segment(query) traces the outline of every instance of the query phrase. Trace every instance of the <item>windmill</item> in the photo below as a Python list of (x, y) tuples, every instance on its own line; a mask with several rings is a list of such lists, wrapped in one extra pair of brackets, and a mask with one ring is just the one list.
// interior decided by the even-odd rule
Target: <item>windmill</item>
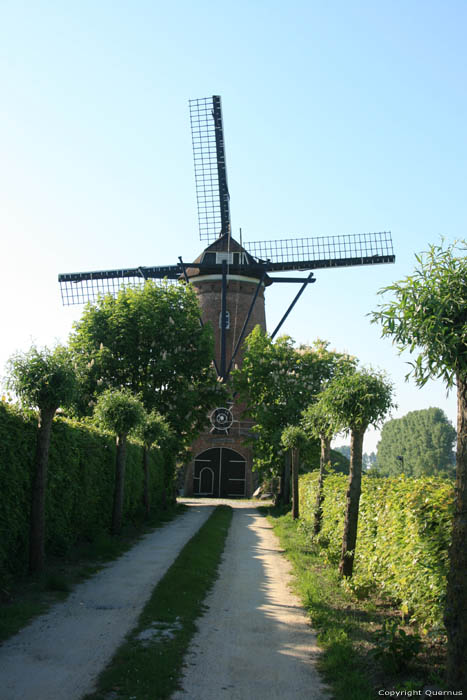
[[(266, 328), (264, 298), (264, 289), (271, 284), (293, 283), (300, 287), (271, 335), (275, 336), (308, 285), (315, 282), (313, 271), (317, 269), (393, 263), (395, 259), (390, 232), (250, 242), (236, 241), (231, 234), (230, 203), (227, 176), (221, 102), (219, 95), (189, 101), (200, 239), (208, 245), (194, 262), (185, 262), (180, 255), (177, 263), (169, 265), (59, 274), (62, 300), (65, 305), (94, 302), (100, 294), (115, 294), (123, 286), (135, 286), (149, 280), (183, 280), (194, 285), (200, 304), (202, 322), (212, 324), (215, 337), (215, 367), (221, 381), (227, 381), (233, 366), (241, 364), (243, 340), (256, 325)], [(232, 404), (226, 407), (218, 407), (211, 413), (209, 426), (192, 447), (194, 458), (186, 473), (185, 492), (189, 495), (236, 496), (251, 495), (254, 486), (251, 468), (252, 455), (244, 440), (250, 434), (251, 424), (241, 418), (242, 407)], [(280, 274), (293, 271), (308, 272), (307, 276), (299, 277)]]

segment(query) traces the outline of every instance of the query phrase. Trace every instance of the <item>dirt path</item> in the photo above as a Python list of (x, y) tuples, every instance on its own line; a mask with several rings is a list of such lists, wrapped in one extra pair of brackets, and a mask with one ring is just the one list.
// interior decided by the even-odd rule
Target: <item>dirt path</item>
[(135, 625), (141, 611), (157, 583), (173, 562), (182, 548), (201, 526), (212, 511), (213, 504), (203, 505), (195, 502), (187, 513), (145, 537), (128, 552), (86, 582), (77, 586), (65, 602), (56, 605), (46, 614), (37, 618), (29, 625), (0, 647), (0, 699), (5, 700), (77, 700), (92, 690), (95, 679), (107, 664), (124, 637)]
[(194, 639), (187, 657), (182, 691), (175, 694), (172, 700), (304, 700), (318, 700), (326, 697), (325, 690), (314, 667), (313, 661), (319, 653), (314, 636), (297, 598), (290, 590), (290, 565), (281, 553), (279, 543), (266, 519), (249, 505), (232, 503), (235, 510), (225, 549), (219, 579), (207, 600), (208, 610), (199, 622), (199, 631)]

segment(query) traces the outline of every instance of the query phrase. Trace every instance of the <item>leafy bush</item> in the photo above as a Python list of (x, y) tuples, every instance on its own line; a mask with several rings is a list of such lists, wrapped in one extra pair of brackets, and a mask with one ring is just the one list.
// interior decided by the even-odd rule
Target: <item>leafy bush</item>
[[(424, 630), (440, 631), (443, 627), (442, 619), (446, 587), (446, 578), (448, 567), (448, 550), (451, 534), (454, 491), (452, 482), (438, 477), (408, 478), (402, 476), (393, 478), (373, 478), (363, 477), (354, 573), (350, 586), (361, 595), (374, 588), (400, 606), (401, 611)], [(339, 558), (343, 533), (347, 479), (344, 475), (330, 473), (324, 481), (323, 526), (318, 538), (324, 556), (335, 563)], [(311, 524), (314, 512), (318, 472), (302, 475), (300, 488), (302, 517)]]
[[(64, 553), (74, 543), (83, 539), (91, 541), (109, 529), (111, 520), (115, 465), (115, 438), (88, 425), (62, 418), (56, 418), (53, 425), (49, 458), (48, 486), (46, 500), (46, 551), (58, 554)], [(0, 401), (0, 530), (2, 534), (0, 541), (0, 585), (14, 573), (26, 571), (27, 559), (32, 468), (38, 420), (26, 417)], [(129, 442), (127, 446), (126, 483), (124, 506), (124, 517), (127, 522), (143, 515), (143, 475), (142, 448), (137, 442)], [(159, 507), (173, 483), (175, 466), (173, 457), (156, 448), (150, 451), (149, 459), (151, 502), (155, 508)]]
[(373, 652), (374, 658), (382, 662), (383, 668), (391, 673), (398, 673), (409, 666), (411, 661), (415, 658), (420, 651), (422, 646), (421, 637), (417, 634), (408, 634), (400, 627), (397, 620), (383, 622), (382, 630), (377, 635), (378, 642), (376, 648)]

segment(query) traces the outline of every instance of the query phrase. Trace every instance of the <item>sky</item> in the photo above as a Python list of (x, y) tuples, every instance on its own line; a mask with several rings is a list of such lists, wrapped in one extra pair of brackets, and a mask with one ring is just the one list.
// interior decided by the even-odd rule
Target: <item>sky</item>
[[(411, 356), (400, 356), (367, 315), (382, 301), (377, 290), (412, 273), (416, 255), (432, 245), (467, 237), (467, 43), (467, 5), (464, 1), (394, 0), (316, 1), (239, 0), (235, 3), (179, 0), (174, 2), (105, 0), (68, 3), (39, 0), (0, 1), (0, 290), (1, 294), (0, 375), (13, 352), (66, 341), (83, 308), (62, 306), (57, 278), (58, 273), (168, 264), (195, 258), (204, 248), (198, 232), (188, 99), (221, 95), (234, 238), (241, 227), (244, 241), (391, 231), (397, 263), (391, 265), (315, 271), (316, 283), (305, 292), (282, 330), (300, 344), (326, 339), (332, 348), (356, 355), (363, 365), (385, 370), (395, 384), (396, 418), (412, 411), (439, 405), (455, 425), (456, 399), (440, 382), (430, 382), (423, 390), (404, 380)], [(266, 290), (267, 327), (272, 331), (298, 289), (283, 283)], [(379, 433), (369, 430), (364, 450), (375, 450)]]

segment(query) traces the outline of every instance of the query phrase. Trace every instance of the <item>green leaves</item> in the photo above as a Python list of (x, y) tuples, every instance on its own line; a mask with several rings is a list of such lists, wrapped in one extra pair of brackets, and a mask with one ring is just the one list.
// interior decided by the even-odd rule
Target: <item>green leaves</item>
[(127, 389), (122, 389), (118, 390), (105, 390), (99, 397), (95, 408), (94, 415), (96, 422), (103, 427), (120, 436), (126, 436), (130, 431), (134, 430), (143, 423), (145, 417), (144, 408), (139, 398), (133, 395), (131, 391)]
[[(356, 592), (374, 589), (394, 601), (423, 629), (438, 633), (443, 630), (443, 614), (448, 566), (448, 549), (451, 538), (454, 503), (454, 488), (449, 480), (432, 477), (415, 479), (402, 477), (383, 478), (363, 476), (359, 512), (358, 546), (355, 555), (355, 568), (351, 585)], [(323, 488), (324, 492), (322, 529), (317, 540), (321, 545), (321, 555), (333, 563), (338, 560), (341, 546), (344, 518), (347, 481), (344, 475), (330, 474), (325, 479)], [(312, 526), (318, 485), (317, 471), (300, 477), (301, 517)]]
[(380, 290), (380, 294), (391, 293), (393, 298), (390, 302), (381, 305), (371, 314), (373, 323), (381, 323), (383, 336), (391, 336), (399, 351), (408, 350), (413, 353), (418, 347), (419, 353), (414, 362), (410, 363), (412, 368), (408, 376), (412, 375), (421, 387), (430, 378), (441, 378), (449, 387), (453, 385), (456, 373), (467, 374), (467, 260), (465, 253), (467, 241), (460, 241), (445, 248), (431, 245), (428, 251), (416, 256), (418, 266), (413, 275)]
[(355, 359), (345, 354), (329, 350), (327, 342), (320, 340), (315, 341), (312, 346), (302, 346), (295, 348), (291, 338), (286, 336), (279, 337), (274, 343), (258, 326), (247, 338), (242, 368), (233, 373), (234, 386), (247, 405), (247, 413), (256, 423), (253, 429), (256, 438), (252, 441), (256, 467), (278, 470), (282, 466), (283, 448), (281, 441), (282, 432), (287, 425), (298, 425), (301, 419), (301, 413), (309, 405), (315, 402), (323, 383), (356, 363)]
[(401, 418), (388, 421), (383, 427), (378, 448), (377, 460), (378, 470), (382, 475), (394, 475), (403, 473), (407, 476), (419, 477), (425, 475), (454, 475), (454, 466), (453, 443), (456, 437), (456, 432), (444, 413), (440, 408), (431, 408), (410, 412)]
[(70, 338), (70, 345), (78, 370), (82, 398), (76, 405), (77, 415), (89, 415), (100, 393), (107, 389), (129, 388), (134, 393), (139, 395), (147, 411), (155, 410), (162, 414), (179, 437), (180, 448), (189, 443), (205, 423), (207, 411), (222, 402), (226, 390), (217, 381), (212, 365), (213, 347), (212, 331), (209, 326), (200, 327), (198, 301), (191, 286), (157, 285), (148, 280), (142, 289), (122, 289), (116, 297), (108, 296), (102, 298), (93, 306), (88, 306)]
[(289, 450), (294, 449), (299, 449), (307, 442), (307, 437), (304, 430), (300, 426), (288, 425), (283, 431), (281, 435), (281, 443), (285, 448)]
[[(393, 393), (393, 385), (384, 373), (373, 370), (363, 369), (341, 373), (331, 380), (319, 397), (319, 409), (322, 416), (326, 417), (336, 433), (341, 430), (364, 431), (370, 424), (376, 426), (382, 421), (394, 404), (392, 399)], [(314, 418), (312, 414), (308, 419)]]
[(154, 445), (159, 446), (167, 442), (173, 433), (168, 423), (162, 415), (155, 410), (154, 410), (149, 413), (145, 413), (142, 421), (136, 429), (136, 433), (141, 439), (144, 445), (149, 448)]
[(61, 405), (65, 405), (71, 401), (76, 391), (76, 377), (70, 354), (64, 346), (56, 346), (53, 350), (46, 348), (39, 350), (35, 345), (28, 352), (15, 354), (9, 361), (7, 387), (16, 393), (25, 407), (36, 407), (42, 410), (50, 410), (54, 411)]

